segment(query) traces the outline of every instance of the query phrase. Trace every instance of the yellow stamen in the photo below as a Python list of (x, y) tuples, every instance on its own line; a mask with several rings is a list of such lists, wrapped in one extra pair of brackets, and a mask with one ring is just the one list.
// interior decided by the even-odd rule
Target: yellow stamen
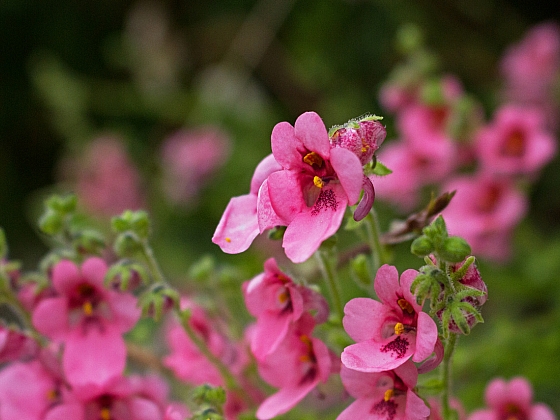
[(385, 391), (384, 396), (384, 401), (388, 402), (392, 397), (393, 397), (394, 393), (393, 389), (389, 389)]
[(289, 294), (286, 290), (284, 291), (278, 295), (278, 298), (279, 302), (283, 304), (287, 302), (289, 298)]
[(313, 180), (314, 185), (319, 188), (323, 188), (325, 184), (324, 182), (320, 177), (316, 176), (315, 176)]
[(93, 313), (93, 307), (90, 301), (86, 301), (82, 306), (82, 308), (86, 316), (91, 316)]
[(400, 323), (396, 323), (394, 329), (396, 335), (401, 335), (405, 330), (405, 328), (403, 324), (399, 322)]
[(54, 389), (52, 389), (47, 391), (47, 400), (52, 401), (50, 402), (55, 401), (58, 396), (58, 394), (56, 390)]
[(310, 356), (308, 354), (304, 354), (299, 357), (299, 360), (302, 362), (310, 362), (311, 360)]
[(414, 312), (414, 308), (412, 306), (406, 299), (402, 298), (403, 299), (399, 299), (397, 303), (402, 310), (407, 312), (410, 314), (412, 314)]
[(101, 420), (111, 420), (111, 413), (109, 409), (107, 408), (102, 408), (100, 411), (100, 416)]
[(229, 237), (225, 237), (225, 241), (229, 243), (231, 242), (231, 238)]
[(303, 157), (303, 161), (311, 166), (315, 165), (319, 168), (322, 167), (323, 163), (323, 158), (322, 160), (321, 156), (314, 152), (310, 152)]

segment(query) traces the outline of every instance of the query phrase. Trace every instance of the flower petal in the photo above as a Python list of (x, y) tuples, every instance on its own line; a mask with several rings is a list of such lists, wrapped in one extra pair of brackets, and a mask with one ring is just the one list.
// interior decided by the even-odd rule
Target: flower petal
[(252, 194), (240, 196), (231, 198), (231, 199), (217, 227), (212, 239), (212, 242), (220, 246), (223, 252), (232, 254), (236, 254), (247, 250), (259, 232), (257, 216), (257, 196)]
[(297, 387), (283, 388), (276, 393), (267, 398), (259, 407), (256, 413), (257, 419), (262, 420), (272, 419), (273, 418), (288, 411), (300, 402), (317, 384), (318, 380), (304, 382), (302, 385)]
[(276, 161), (285, 169), (298, 169), (303, 163), (301, 154), (306, 152), (301, 138), (298, 138), (295, 133), (294, 127), (287, 122), (279, 122), (273, 129), (271, 136), (271, 144), (272, 152)]
[(79, 268), (72, 261), (66, 260), (62, 260), (53, 267), (52, 274), (53, 287), (61, 294), (69, 294), (78, 284), (83, 282)]
[(294, 125), (295, 136), (302, 141), (307, 150), (317, 153), (324, 159), (329, 159), (330, 153), (330, 142), (326, 128), (320, 116), (314, 112), (305, 112), (298, 117)]
[(268, 178), (262, 184), (258, 192), (257, 207), (257, 213), (259, 232), (261, 233), (276, 226), (284, 226), (287, 224), (281, 217), (277, 215), (272, 206), (270, 199), (268, 184)]
[(437, 325), (431, 317), (424, 312), (419, 312), (418, 317), (416, 339), (416, 346), (412, 360), (415, 362), (419, 362), (427, 358), (433, 353), (438, 337)]
[(379, 268), (376, 274), (374, 282), (374, 289), (381, 302), (388, 305), (392, 308), (399, 310), (401, 310), (397, 303), (399, 297), (396, 293), (400, 291), (398, 271), (396, 267), (386, 264)]
[(282, 219), (289, 224), (306, 206), (303, 200), (301, 186), (296, 173), (291, 171), (284, 170), (272, 173), (268, 178), (268, 191), (273, 211)]
[(330, 153), (330, 161), (347, 196), (349, 205), (354, 205), (358, 201), (362, 187), (364, 176), (362, 166), (357, 156), (349, 150), (342, 148), (333, 148)]
[(42, 300), (35, 309), (32, 316), (32, 323), (39, 332), (56, 341), (60, 341), (64, 340), (68, 332), (68, 311), (66, 297), (54, 297)]
[(87, 279), (87, 282), (101, 289), (104, 289), (104, 278), (107, 271), (107, 265), (103, 259), (97, 257), (93, 257), (88, 259), (81, 265), (81, 272), (84, 278)]
[(277, 162), (272, 154), (270, 154), (261, 161), (257, 166), (254, 172), (251, 182), (250, 193), (256, 195), (258, 192), (262, 184), (268, 177), (272, 173), (283, 169), (278, 162)]
[(380, 331), (383, 323), (386, 318), (386, 311), (388, 307), (375, 300), (368, 298), (354, 298), (347, 303), (344, 308), (343, 326), (348, 335), (356, 342), (366, 341), (375, 338), (381, 337)]

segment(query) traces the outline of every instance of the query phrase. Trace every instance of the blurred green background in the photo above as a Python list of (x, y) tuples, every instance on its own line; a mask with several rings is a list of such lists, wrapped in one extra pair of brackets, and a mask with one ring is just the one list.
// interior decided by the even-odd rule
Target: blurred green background
[[(506, 47), (519, 40), (530, 26), (548, 20), (560, 21), (560, 6), (554, 2), (536, 4), (519, 0), (336, 0), (144, 1), (51, 1), (1, 0), (0, 9), (0, 224), (5, 228), (13, 258), (23, 260), (25, 269), (32, 269), (46, 248), (33, 225), (45, 193), (60, 189), (60, 161), (70, 153), (78, 153), (95, 137), (108, 132), (119, 134), (141, 173), (149, 209), (154, 218), (156, 251), (173, 275), (180, 276), (192, 263), (208, 252), (224, 263), (240, 266), (249, 276), (257, 273), (264, 253), (250, 252), (242, 257), (223, 255), (209, 239), (230, 197), (247, 193), (254, 166), (270, 151), (270, 132), (277, 121), (293, 122), (302, 111), (316, 110), (329, 127), (368, 112), (385, 115), (378, 102), (379, 88), (401, 57), (395, 47), (395, 34), (404, 23), (416, 23), (424, 32), (426, 46), (440, 56), (442, 72), (458, 75), (467, 90), (483, 103), (488, 115), (492, 112), (499, 83), (497, 64)], [(514, 261), (499, 267), (483, 261), (480, 267), (489, 289), (489, 300), (484, 309), (486, 323), (474, 329), (471, 337), (460, 341), (456, 366), (456, 391), (469, 409), (481, 406), (483, 386), (493, 376), (525, 375), (533, 382), (537, 398), (560, 412), (560, 286), (556, 270), (560, 270), (560, 195), (556, 192), (560, 181), (557, 158), (545, 171), (531, 193), (531, 214), (516, 231)], [(164, 139), (180, 127), (193, 128), (203, 125), (217, 125), (229, 135), (234, 145), (227, 164), (202, 191), (196, 206), (185, 208), (162, 202), (157, 185), (159, 174), (153, 159)], [(403, 247), (396, 249), (396, 265), (401, 269), (422, 265)], [(388, 139), (395, 135), (388, 115)]]

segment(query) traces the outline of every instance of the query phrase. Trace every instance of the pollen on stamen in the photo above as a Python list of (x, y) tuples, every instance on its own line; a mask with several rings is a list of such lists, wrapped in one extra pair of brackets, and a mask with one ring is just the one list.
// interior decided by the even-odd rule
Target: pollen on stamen
[(414, 312), (414, 308), (412, 306), (406, 299), (402, 298), (397, 301), (397, 302), (399, 306), (402, 310), (407, 312), (407, 313), (411, 314)]
[(231, 238), (229, 237), (225, 237), (225, 241), (229, 243), (231, 243)]
[(47, 400), (52, 402), (56, 400), (58, 396), (58, 391), (57, 393), (56, 389), (51, 389), (47, 391)]
[(314, 176), (313, 181), (314, 185), (319, 188), (323, 188), (325, 184), (323, 180), (318, 176)]
[(102, 408), (100, 411), (100, 416), (101, 420), (111, 420), (111, 414), (110, 409), (106, 408)]
[(396, 335), (401, 335), (405, 330), (405, 328), (403, 324), (399, 322), (400, 323), (396, 323), (394, 329)]
[(306, 163), (311, 166), (315, 166), (319, 168), (322, 167), (323, 163), (323, 158), (322, 160), (321, 156), (314, 152), (311, 152), (306, 154), (303, 158), (303, 162)]
[(91, 316), (93, 313), (93, 306), (91, 302), (89, 301), (87, 301), (83, 303), (82, 308), (86, 316)]
[(393, 389), (387, 389), (384, 394), (384, 401), (388, 401), (394, 396), (394, 392)]

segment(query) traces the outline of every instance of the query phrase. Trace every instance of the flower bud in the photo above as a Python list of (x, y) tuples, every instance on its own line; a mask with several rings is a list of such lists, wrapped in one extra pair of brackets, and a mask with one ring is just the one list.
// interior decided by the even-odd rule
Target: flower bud
[(369, 116), (358, 121), (351, 120), (343, 126), (335, 128), (335, 132), (329, 133), (332, 147), (340, 147), (345, 148), (351, 151), (359, 158), (362, 165), (365, 165), (372, 160), (373, 156), (384, 140), (386, 136), (386, 132), (385, 127), (377, 120), (381, 117)]
[(411, 253), (419, 257), (424, 257), (429, 255), (433, 252), (434, 248), (432, 241), (426, 236), (422, 235), (414, 240), (411, 245)]
[(443, 242), (442, 246), (437, 249), (436, 250), (439, 257), (444, 260), (451, 263), (455, 263), (463, 261), (467, 256), (471, 254), (471, 249), (468, 243), (463, 238), (456, 236), (451, 236), (446, 238)]

